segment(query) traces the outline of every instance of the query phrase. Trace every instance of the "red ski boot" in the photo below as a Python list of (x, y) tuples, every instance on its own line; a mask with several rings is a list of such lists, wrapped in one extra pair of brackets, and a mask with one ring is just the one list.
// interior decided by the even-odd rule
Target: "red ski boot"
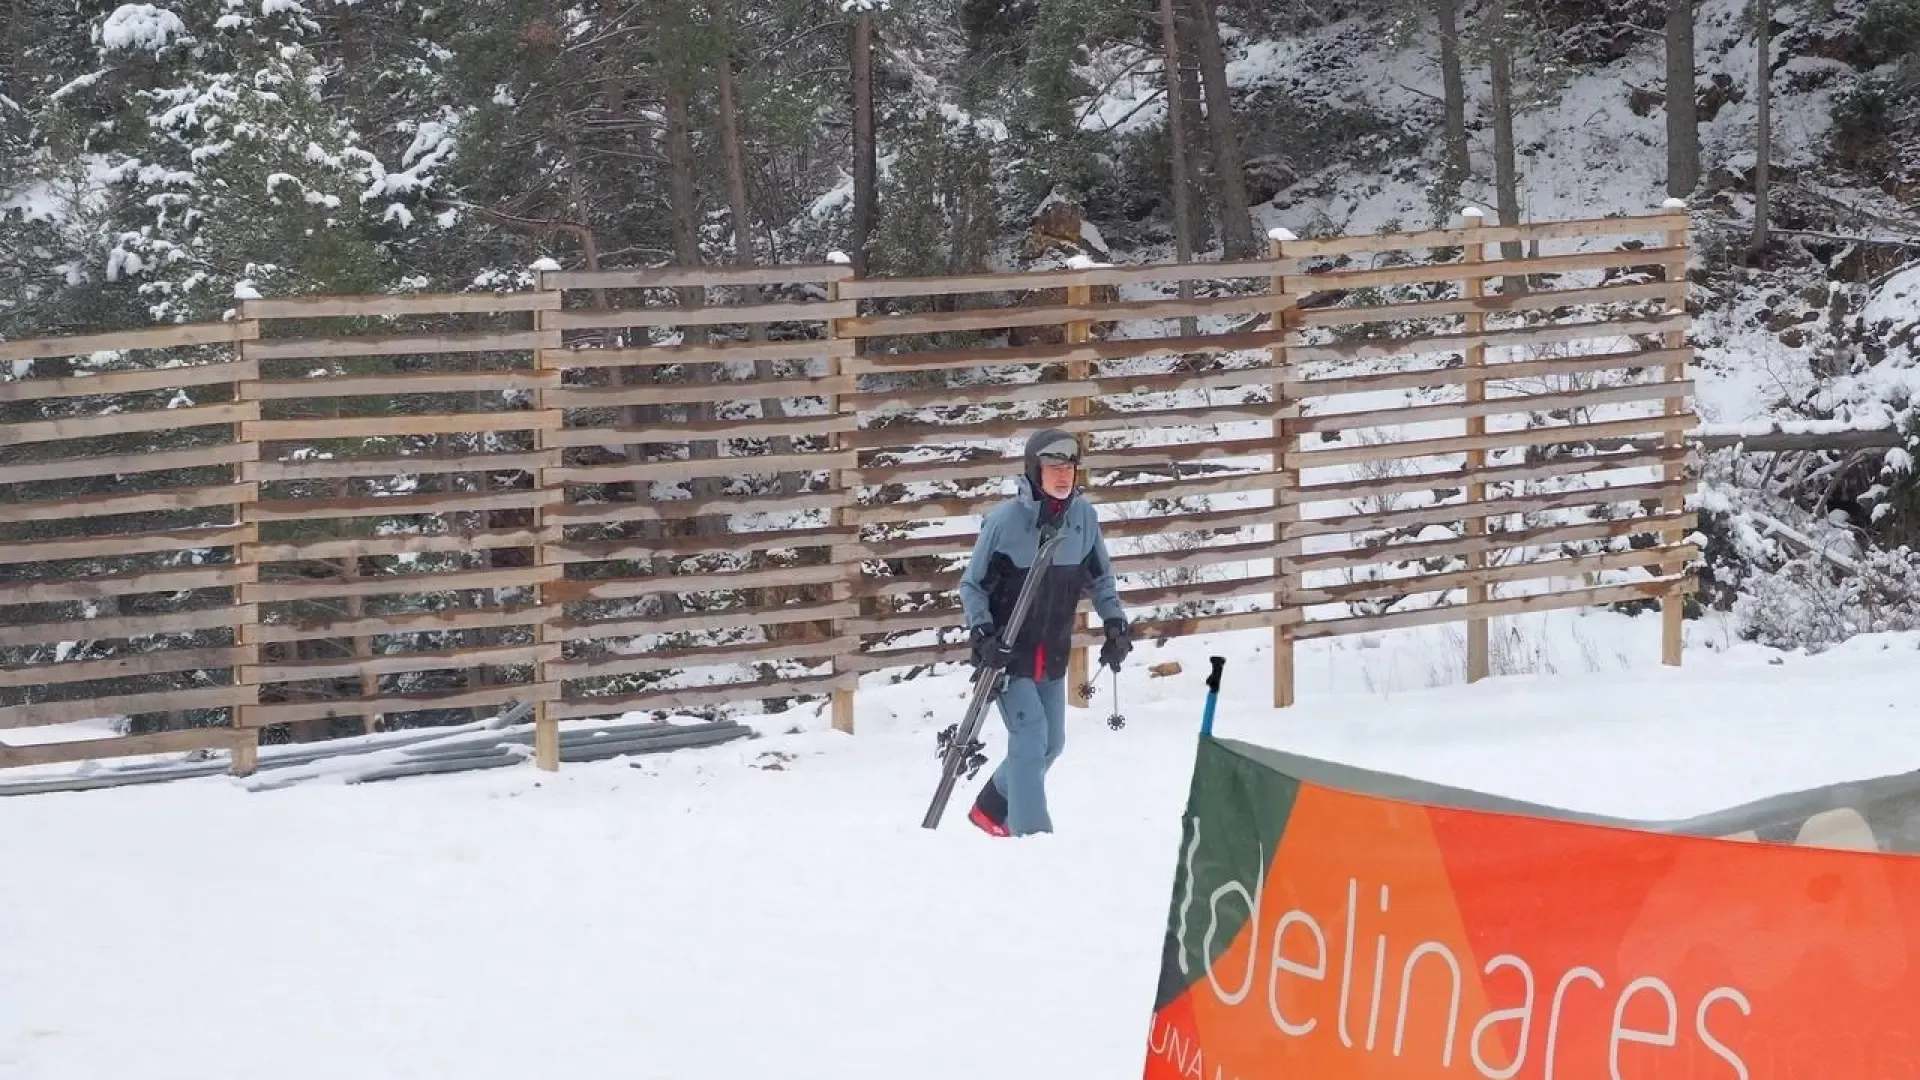
[(990, 836), (1007, 837), (1011, 835), (1004, 823), (1006, 808), (1006, 799), (990, 778), (983, 786), (968, 814), (968, 820)]

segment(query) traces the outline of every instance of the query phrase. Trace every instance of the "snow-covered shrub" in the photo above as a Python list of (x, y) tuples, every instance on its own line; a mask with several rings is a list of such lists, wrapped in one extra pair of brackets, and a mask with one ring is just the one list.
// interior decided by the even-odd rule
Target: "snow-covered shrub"
[(1833, 561), (1830, 556), (1809, 553), (1793, 556), (1770, 573), (1755, 573), (1732, 609), (1742, 637), (1769, 646), (1818, 652), (1857, 634), (1920, 629), (1920, 555), (1905, 547), (1894, 550), (1872, 550), (1849, 568)]
[[(1739, 637), (1771, 647), (1820, 651), (1857, 634), (1920, 629), (1920, 554), (1907, 547), (1876, 547), (1867, 533), (1849, 524), (1843, 511), (1812, 514), (1767, 483), (1731, 483), (1723, 476), (1708, 476), (1698, 501), (1704, 545), (1704, 600), (1730, 608)], [(1731, 455), (1716, 455), (1715, 467), (1724, 468)]]

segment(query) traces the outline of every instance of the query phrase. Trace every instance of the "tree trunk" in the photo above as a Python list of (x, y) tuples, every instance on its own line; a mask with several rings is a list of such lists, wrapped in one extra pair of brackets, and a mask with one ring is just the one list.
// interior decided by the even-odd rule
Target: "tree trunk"
[(1191, 241), (1195, 254), (1212, 248), (1214, 241), (1214, 164), (1208, 152), (1205, 135), (1206, 123), (1202, 108), (1203, 94), (1191, 20), (1179, 11), (1181, 0), (1176, 0), (1177, 38), (1180, 54), (1180, 97), (1185, 135), (1184, 152), (1189, 165), (1189, 179), (1192, 192)]
[[(669, 64), (663, 93), (670, 175), (671, 223), (676, 265), (687, 268), (699, 268), (703, 262), (698, 242), (699, 214), (695, 157), (692, 145), (688, 85), (691, 76), (683, 63)], [(693, 500), (704, 501), (718, 497), (720, 478), (702, 476), (688, 481)], [(689, 287), (677, 291), (682, 310), (697, 310), (705, 306), (705, 288)], [(701, 460), (718, 457), (718, 444), (712, 440), (691, 440), (688, 453), (692, 459)], [(724, 530), (721, 518), (701, 517), (693, 520), (696, 535), (710, 535)], [(708, 339), (706, 327), (683, 327), (683, 341), (688, 344), (704, 344)], [(697, 421), (713, 419), (714, 407), (709, 401), (688, 409), (689, 418)], [(702, 365), (688, 378), (692, 383), (713, 381), (712, 365)]]
[(874, 95), (874, 32), (872, 11), (863, 9), (856, 14), (852, 32), (851, 64), (852, 78), (853, 175), (854, 189), (851, 260), (855, 275), (865, 277), (869, 271), (869, 244), (877, 223), (877, 140)]
[(1225, 59), (1212, 0), (1190, 0), (1194, 15), (1195, 40), (1199, 72), (1203, 87), (1220, 197), (1221, 233), (1228, 258), (1252, 258), (1257, 252), (1249, 209), (1242, 154), (1233, 117), (1231, 94), (1226, 80)]
[[(1515, 225), (1520, 223), (1512, 93), (1513, 68), (1511, 35), (1505, 23), (1506, 3), (1501, 0), (1488, 12), (1491, 101), (1495, 139), (1496, 200), (1500, 224)], [(1511, 293), (1524, 292), (1528, 286), (1524, 276), (1510, 275), (1502, 278), (1502, 291)], [(1517, 241), (1501, 244), (1502, 258), (1518, 259), (1523, 257), (1523, 246)]]
[[(708, 8), (715, 30), (723, 35), (726, 43), (715, 61), (719, 104), (719, 139), (727, 180), (729, 208), (733, 226), (733, 261), (736, 266), (751, 267), (754, 261), (751, 233), (752, 216), (747, 187), (747, 175), (740, 133), (731, 52), (733, 38), (725, 7), (719, 0), (709, 0)], [(802, 487), (801, 473), (787, 472), (778, 476), (776, 492), (783, 495), (798, 493)], [(761, 400), (762, 415), (770, 420), (786, 417), (784, 403), (776, 397)], [(778, 377), (772, 360), (756, 360), (755, 377), (765, 383)], [(792, 439), (784, 436), (771, 440), (772, 453), (783, 454), (792, 452)], [(764, 323), (750, 326), (750, 341), (765, 341), (766, 335)], [(759, 303), (764, 299), (763, 290), (756, 286), (749, 291), (750, 302)]]
[(1466, 109), (1463, 66), (1461, 56), (1458, 15), (1458, 0), (1434, 0), (1440, 43), (1440, 62), (1442, 78), (1445, 133), (1444, 162), (1442, 175), (1443, 221), (1450, 219), (1471, 172), (1471, 165), (1466, 125)]
[(1770, 177), (1771, 131), (1770, 101), (1771, 95), (1771, 0), (1754, 0), (1757, 52), (1755, 89), (1757, 110), (1756, 161), (1754, 176), (1754, 217), (1751, 251), (1756, 256), (1764, 252), (1770, 242)]
[[(1188, 263), (1193, 259), (1192, 198), (1186, 153), (1188, 144), (1184, 110), (1181, 105), (1180, 52), (1173, 0), (1160, 0), (1164, 77), (1166, 86), (1172, 197), (1177, 262)], [(1191, 282), (1183, 281), (1179, 283), (1179, 296), (1183, 301), (1192, 299)], [(1181, 321), (1183, 335), (1191, 336), (1198, 331), (1194, 320), (1190, 318)]]
[(1690, 196), (1698, 184), (1700, 175), (1699, 140), (1695, 87), (1695, 68), (1693, 0), (1668, 0), (1666, 31), (1666, 71), (1665, 96), (1668, 169), (1667, 188), (1669, 197), (1683, 199)]

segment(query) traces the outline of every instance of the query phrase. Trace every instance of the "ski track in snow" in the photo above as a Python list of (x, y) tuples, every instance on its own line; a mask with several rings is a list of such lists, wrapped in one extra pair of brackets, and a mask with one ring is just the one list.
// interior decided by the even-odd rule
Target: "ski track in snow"
[[(1298, 707), (1270, 709), (1270, 635), (1257, 631), (1140, 646), (1119, 682), (1125, 730), (1104, 727), (1113, 692), (1103, 678), (1092, 709), (1070, 713), (1068, 746), (1050, 781), (1059, 834), (1016, 842), (987, 839), (960, 820), (976, 784), (963, 784), (940, 832), (917, 827), (935, 778), (932, 733), (959, 713), (967, 684), (958, 669), (897, 684), (870, 676), (853, 738), (831, 732), (816, 705), (755, 719), (762, 738), (642, 759), (345, 786), (325, 782), (251, 795), (223, 776), (150, 787), (0, 801), (0, 1079), (112, 1076), (204, 1080), (271, 1073), (281, 1080), (407, 1077), (944, 1078), (1136, 1075), (1142, 1061), (1209, 653), (1230, 657), (1216, 732), (1338, 760), (1585, 810), (1658, 818), (1700, 813), (1780, 791), (1920, 767), (1920, 728), (1904, 723), (1919, 635), (1868, 635), (1814, 658), (1731, 644), (1716, 616), (1691, 624), (1686, 668), (1658, 667), (1658, 618), (1568, 611), (1495, 623), (1495, 665), (1524, 672), (1464, 687), (1457, 626), (1303, 644)], [(1153, 679), (1146, 668), (1170, 659), (1185, 670)], [(1002, 738), (996, 717), (986, 731), (996, 761)]]

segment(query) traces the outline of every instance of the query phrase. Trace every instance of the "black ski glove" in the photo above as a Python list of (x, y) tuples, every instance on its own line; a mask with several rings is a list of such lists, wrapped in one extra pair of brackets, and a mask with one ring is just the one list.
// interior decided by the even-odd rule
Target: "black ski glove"
[(1109, 619), (1104, 622), (1105, 640), (1098, 657), (1100, 665), (1119, 671), (1121, 664), (1132, 649), (1128, 626), (1123, 619)]
[(1010, 665), (1012, 657), (1012, 648), (1002, 641), (991, 625), (981, 625), (973, 628), (970, 633), (971, 663), (977, 668), (990, 666), (1003, 669)]

